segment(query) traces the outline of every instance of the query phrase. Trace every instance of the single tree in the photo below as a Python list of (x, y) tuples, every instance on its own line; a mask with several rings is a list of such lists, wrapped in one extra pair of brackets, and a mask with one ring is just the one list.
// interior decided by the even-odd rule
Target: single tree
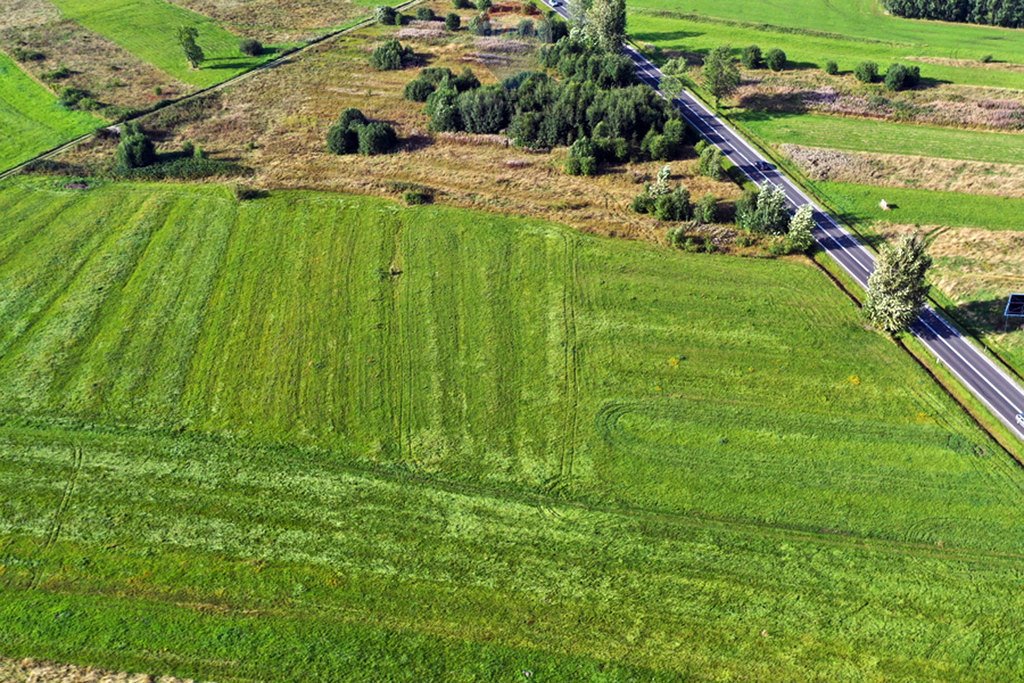
[(461, 16), (454, 12), (447, 13), (445, 20), (445, 26), (448, 31), (457, 31), (461, 25)]
[(705, 60), (703, 68), (703, 75), (706, 86), (715, 98), (716, 108), (720, 106), (721, 99), (733, 93), (739, 85), (740, 81), (739, 71), (731, 56), (731, 49), (727, 46), (720, 46), (713, 49)]
[(708, 193), (701, 197), (694, 207), (694, 220), (701, 224), (705, 224), (716, 223), (718, 216), (717, 199), (714, 194)]
[(660, 89), (669, 99), (673, 100), (681, 96), (686, 86), (686, 76), (689, 66), (684, 58), (674, 58), (669, 60), (663, 65), (661, 70), (663, 75), (660, 84)]
[(787, 242), (789, 251), (794, 253), (807, 251), (814, 243), (813, 230), (815, 225), (813, 209), (810, 205), (805, 204), (797, 210), (790, 221)]
[(588, 13), (591, 7), (593, 0), (569, 0), (569, 18), (573, 25), (581, 30), (585, 28)]
[(177, 31), (177, 39), (179, 44), (182, 48), (186, 58), (192, 68), (199, 68), (205, 58), (203, 50), (197, 43), (198, 31), (195, 27), (189, 26), (180, 26)]
[(607, 52), (617, 53), (625, 36), (626, 26), (626, 19), (625, 0), (593, 0), (587, 14), (585, 25), (585, 34), (599, 47)]
[(890, 334), (895, 334), (908, 328), (924, 305), (927, 293), (926, 275), (932, 261), (926, 252), (924, 242), (918, 235), (908, 235), (901, 238), (894, 244), (885, 244), (881, 248), (874, 272), (869, 277), (868, 290), (864, 311), (869, 321), (877, 328)]
[(722, 153), (717, 147), (708, 145), (699, 154), (698, 169), (701, 174), (715, 180), (720, 180), (724, 177), (723, 160), (724, 158)]

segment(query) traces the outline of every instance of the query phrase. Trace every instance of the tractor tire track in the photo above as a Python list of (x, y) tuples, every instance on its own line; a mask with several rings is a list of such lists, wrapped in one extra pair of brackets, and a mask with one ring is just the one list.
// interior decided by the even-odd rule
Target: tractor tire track
[[(70, 505), (82, 466), (83, 458), (83, 449), (79, 446), (74, 446), (72, 454), (72, 468), (53, 516), (49, 525), (43, 542), (38, 551), (39, 556), (43, 554), (58, 540), (63, 524), (63, 517)], [(38, 587), (42, 578), (42, 570), (37, 566), (33, 571), (29, 587), (33, 589)]]

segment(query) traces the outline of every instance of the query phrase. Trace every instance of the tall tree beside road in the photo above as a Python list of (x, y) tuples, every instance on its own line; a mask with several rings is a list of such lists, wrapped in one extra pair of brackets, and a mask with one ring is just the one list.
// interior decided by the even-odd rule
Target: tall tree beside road
[(703, 73), (705, 84), (715, 99), (717, 109), (720, 105), (721, 98), (725, 97), (734, 92), (739, 85), (740, 81), (739, 71), (731, 55), (731, 49), (727, 46), (721, 46), (713, 49), (704, 62)]
[(868, 281), (868, 291), (864, 309), (866, 316), (875, 327), (893, 335), (908, 328), (924, 305), (927, 293), (925, 278), (932, 261), (926, 252), (924, 242), (917, 234), (901, 237), (895, 244), (886, 244), (881, 248), (876, 267)]
[(626, 17), (625, 0), (592, 0), (590, 7), (586, 14), (586, 18), (584, 30), (586, 35), (603, 50), (610, 52), (618, 52), (625, 37), (626, 23)]
[(584, 30), (586, 26), (588, 14), (594, 0), (569, 0), (569, 19), (572, 23), (574, 27), (580, 30)]

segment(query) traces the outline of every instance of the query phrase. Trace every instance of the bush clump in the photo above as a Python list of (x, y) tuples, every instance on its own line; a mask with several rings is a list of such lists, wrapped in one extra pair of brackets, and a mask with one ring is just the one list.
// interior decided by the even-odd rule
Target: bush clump
[(537, 23), (536, 30), (536, 35), (541, 42), (547, 44), (554, 44), (568, 36), (568, 26), (564, 21), (556, 17), (548, 17)]
[(699, 152), (698, 170), (701, 174), (715, 180), (722, 180), (725, 175), (723, 165), (724, 157), (721, 151), (715, 146), (707, 145)]
[(854, 73), (855, 77), (860, 81), (866, 83), (872, 83), (878, 78), (878, 67), (877, 63), (869, 61), (859, 63), (855, 68)]
[(368, 123), (367, 117), (358, 109), (350, 108), (342, 112), (337, 122), (329, 129), (327, 137), (327, 147), (333, 154), (348, 154), (356, 152), (359, 144), (358, 137), (358, 128)]
[(420, 6), (416, 11), (416, 15), (417, 20), (422, 21), (433, 21), (437, 18), (434, 12), (431, 8)]
[(391, 153), (397, 145), (398, 140), (396, 132), (390, 124), (379, 121), (373, 121), (357, 127), (358, 147), (358, 152), (363, 155), (374, 155)]
[(239, 48), (242, 54), (249, 56), (258, 56), (264, 53), (264, 47), (260, 41), (252, 38), (247, 38), (240, 41)]
[(784, 51), (778, 48), (773, 48), (766, 53), (765, 58), (765, 63), (770, 70), (778, 72), (785, 70), (787, 63), (787, 57)]
[(754, 233), (784, 234), (788, 227), (788, 216), (785, 196), (781, 189), (774, 185), (770, 185), (762, 191), (753, 190), (745, 192), (743, 197), (736, 203), (736, 223), (742, 228)]
[(834, 60), (830, 60), (826, 62), (824, 69), (825, 73), (831, 75), (837, 75), (839, 72), (838, 64)]
[(461, 93), (458, 98), (458, 108), (463, 130), (470, 133), (487, 134), (497, 133), (507, 127), (512, 113), (509, 102), (508, 91), (500, 85), (474, 88)]
[(523, 18), (518, 24), (516, 30), (517, 36), (524, 38), (532, 38), (536, 34), (534, 22), (530, 19)]
[(407, 205), (423, 205), (432, 203), (434, 198), (431, 192), (424, 190), (417, 190), (415, 189), (404, 192), (403, 199)]
[(392, 38), (375, 48), (371, 56), (371, 64), (376, 68), (380, 70), (398, 70), (402, 69), (413, 53), (412, 49), (403, 45), (396, 39)]
[(687, 188), (681, 185), (659, 196), (654, 200), (653, 215), (661, 221), (683, 221), (690, 220), (693, 215), (693, 209), (690, 199), (690, 194)]
[(447, 30), (452, 31), (457, 31), (461, 26), (461, 16), (454, 12), (451, 12), (446, 15), (444, 24)]
[(475, 35), (480, 36), (490, 36), (492, 31), (489, 15), (485, 13), (482, 13), (472, 18), (469, 25), (469, 31)]
[(154, 145), (152, 141), (142, 128), (133, 123), (125, 123), (122, 129), (120, 141), (117, 148), (115, 159), (117, 169), (121, 171), (145, 167), (154, 163), (157, 159)]
[(897, 91), (916, 87), (920, 81), (920, 69), (916, 66), (909, 67), (899, 63), (895, 63), (887, 70), (884, 82), (887, 89), (893, 91)]
[(375, 10), (375, 18), (378, 23), (386, 25), (396, 25), (400, 23), (400, 15), (394, 7), (388, 6), (378, 6)]
[(582, 137), (575, 141), (569, 148), (569, 155), (566, 162), (565, 168), (565, 172), (570, 175), (581, 176), (591, 176), (596, 174), (598, 165), (595, 148), (592, 142), (588, 138)]
[(761, 48), (757, 45), (751, 45), (743, 49), (741, 56), (741, 62), (745, 68), (753, 70), (764, 68), (764, 63)]
[(699, 224), (709, 224), (717, 222), (718, 218), (718, 208), (717, 199), (714, 194), (707, 193), (698, 200), (694, 207), (694, 213), (693, 220)]

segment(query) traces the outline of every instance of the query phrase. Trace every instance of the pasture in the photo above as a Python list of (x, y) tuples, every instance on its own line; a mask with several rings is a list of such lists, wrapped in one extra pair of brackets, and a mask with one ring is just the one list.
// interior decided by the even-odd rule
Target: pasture
[(4, 53), (0, 51), (0, 171), (16, 165), (69, 139), (87, 132), (102, 124), (102, 120), (86, 112), (70, 110), (62, 106), (54, 95), (29, 77)]
[[(110, 40), (141, 59), (183, 82), (200, 87), (211, 86), (247, 70), (271, 57), (272, 53), (251, 57), (241, 54), (239, 50), (240, 37), (226, 30), (209, 18), (163, 0), (52, 0), (64, 16), (74, 20), (90, 30)], [(200, 69), (190, 68), (176, 39), (176, 30), (181, 26), (194, 26), (199, 32), (198, 43), (205, 52), (206, 60)]]
[(882, 678), (973, 675), (1004, 679), (1024, 665), (1017, 641), (1024, 603), (1017, 590), (1024, 476), (906, 356), (863, 326), (846, 298), (805, 262), (695, 256), (639, 243), (601, 239), (546, 223), (438, 207), (405, 208), (373, 198), (290, 190), (241, 204), (221, 185), (105, 184), (74, 192), (52, 178), (18, 178), (0, 185), (0, 327), (0, 627), (8, 656), (33, 656), (221, 680), (416, 679), (443, 669), (455, 680), (515, 678), (653, 680), (686, 676)]

